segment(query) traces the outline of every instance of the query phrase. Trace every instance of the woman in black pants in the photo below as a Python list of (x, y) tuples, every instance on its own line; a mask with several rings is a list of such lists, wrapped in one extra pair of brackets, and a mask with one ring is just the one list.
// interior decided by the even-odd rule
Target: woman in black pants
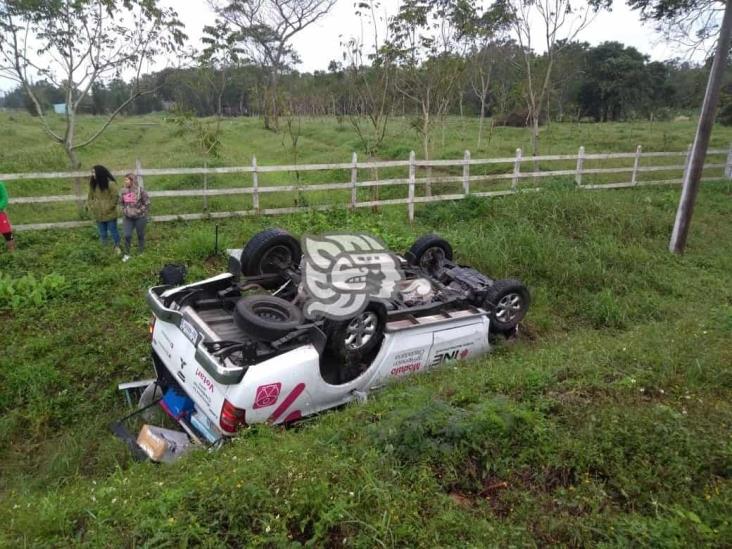
[(124, 188), (120, 196), (120, 203), (122, 207), (123, 219), (123, 231), (125, 243), (125, 254), (122, 261), (128, 261), (130, 258), (129, 254), (133, 229), (137, 233), (138, 249), (141, 254), (144, 249), (145, 230), (150, 203), (149, 195), (140, 187), (134, 174), (130, 173), (124, 177)]

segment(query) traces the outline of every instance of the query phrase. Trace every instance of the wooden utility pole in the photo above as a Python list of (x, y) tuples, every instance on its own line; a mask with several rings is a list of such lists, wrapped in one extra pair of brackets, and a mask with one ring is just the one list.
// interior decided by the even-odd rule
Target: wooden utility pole
[(709, 76), (705, 96), (691, 153), (688, 166), (684, 174), (682, 192), (670, 241), (669, 250), (674, 253), (683, 253), (698, 190), (719, 100), (721, 84), (727, 63), (728, 54), (732, 32), (732, 0), (726, 0), (725, 10), (713, 63)]

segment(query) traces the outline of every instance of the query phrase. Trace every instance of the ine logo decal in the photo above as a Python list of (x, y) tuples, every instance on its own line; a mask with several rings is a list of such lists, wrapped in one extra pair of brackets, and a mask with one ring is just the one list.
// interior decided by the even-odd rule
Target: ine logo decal
[(441, 352), (438, 351), (435, 355), (432, 361), (431, 366), (436, 366), (445, 362), (456, 360), (464, 360), (468, 356), (470, 352), (468, 348), (461, 349), (448, 350)]
[(276, 383), (259, 386), (256, 392), (255, 401), (253, 407), (255, 409), (267, 407), (274, 405), (278, 400), (282, 384), (278, 382)]
[(331, 234), (317, 238), (305, 236), (303, 240), (304, 259), (303, 280), (307, 294), (307, 300), (304, 311), (307, 317), (311, 319), (324, 316), (336, 320), (348, 319), (363, 311), (370, 300), (375, 298), (392, 299), (397, 292), (397, 284), (403, 277), (400, 267), (401, 263), (398, 257), (387, 250), (384, 244), (371, 236), (363, 234)]

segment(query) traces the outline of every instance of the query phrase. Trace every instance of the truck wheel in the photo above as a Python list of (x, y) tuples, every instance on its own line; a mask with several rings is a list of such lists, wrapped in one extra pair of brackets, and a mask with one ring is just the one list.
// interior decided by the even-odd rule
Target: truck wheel
[(412, 265), (418, 266), (431, 274), (440, 272), (446, 260), (451, 261), (453, 257), (453, 251), (449, 242), (439, 236), (432, 234), (428, 234), (423, 236), (416, 240), (409, 250), (406, 255), (408, 262)]
[(265, 341), (274, 341), (290, 333), (303, 323), (303, 314), (295, 305), (281, 298), (267, 295), (254, 295), (240, 299), (236, 304), (234, 318), (238, 327), (253, 337)]
[(369, 307), (354, 318), (341, 321), (331, 322), (328, 330), (329, 334), (329, 348), (337, 358), (345, 361), (347, 365), (356, 364), (367, 360), (369, 355), (380, 346), (383, 339), (385, 323), (385, 315), (377, 308)]
[(482, 306), (489, 312), (490, 324), (490, 331), (494, 333), (506, 333), (512, 331), (525, 316), (530, 304), (530, 295), (526, 286), (517, 280), (511, 279), (495, 280), (493, 285), (489, 288)]
[(289, 269), (297, 268), (303, 255), (299, 242), (285, 230), (277, 228), (272, 228), (255, 234), (247, 243), (241, 254), (240, 261), (242, 274), (246, 276), (256, 276), (266, 274), (277, 274)]

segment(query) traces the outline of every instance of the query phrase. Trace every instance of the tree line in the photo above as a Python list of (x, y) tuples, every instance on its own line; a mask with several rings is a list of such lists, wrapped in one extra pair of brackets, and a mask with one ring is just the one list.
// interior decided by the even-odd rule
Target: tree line
[[(180, 126), (197, 132), (203, 153), (215, 154), (223, 116), (260, 116), (266, 129), (287, 132), (295, 149), (300, 116), (330, 116), (351, 125), (368, 157), (377, 157), (391, 117), (408, 116), (422, 142), (424, 159), (431, 156), (433, 130), (449, 115), (479, 116), (478, 148), (488, 124), (530, 127), (533, 155), (539, 154), (539, 127), (549, 121), (611, 121), (644, 118), (663, 119), (694, 111), (701, 102), (708, 66), (675, 60), (655, 62), (634, 48), (614, 41), (592, 46), (576, 38), (611, 0), (498, 0), (488, 3), (477, 0), (402, 0), (396, 13), (385, 17), (381, 0), (354, 1), (354, 17), (361, 19), (362, 36), (345, 39), (327, 70), (304, 74), (295, 70), (299, 57), (292, 45), (293, 37), (326, 15), (337, 0), (206, 0), (216, 14), (215, 24), (204, 27), (203, 47), (196, 51), (186, 50), (187, 37), (174, 9), (158, 7), (156, 0), (76, 0), (72, 2), (0, 1), (0, 73), (19, 84), (1, 99), (5, 108), (25, 108), (35, 115), (50, 138), (63, 146), (73, 168), (78, 166), (76, 151), (94, 141), (120, 114), (142, 114), (166, 110)], [(182, 66), (143, 75), (143, 63), (166, 55), (186, 60)], [(104, 119), (91, 135), (77, 136), (76, 115), (82, 113), (101, 115)], [(47, 120), (53, 104), (64, 104), (65, 131), (59, 132)], [(634, 9), (646, 10), (681, 0), (633, 0)]]
[[(545, 117), (553, 121), (591, 120), (598, 122), (644, 119), (664, 119), (693, 112), (703, 99), (708, 66), (680, 60), (653, 61), (633, 47), (612, 41), (592, 46), (584, 42), (573, 42), (567, 46), (557, 68), (560, 77), (547, 94)], [(217, 116), (261, 116), (265, 111), (265, 74), (256, 64), (221, 68), (201, 67), (167, 69), (141, 77), (145, 85), (155, 91), (125, 105), (134, 84), (119, 78), (95, 84), (80, 105), (80, 113), (98, 115), (108, 114), (123, 106), (121, 113), (128, 115), (146, 114), (178, 108), (200, 117)], [(449, 98), (447, 114), (477, 116), (483, 107), (485, 116), (495, 117), (498, 124), (526, 126), (528, 122), (525, 101), (525, 80), (520, 62), (521, 50), (515, 42), (506, 41), (485, 45), (485, 51), (467, 55), (461, 62), (466, 67)], [(368, 110), (354, 77), (355, 70), (339, 60), (333, 60), (326, 71), (307, 73), (290, 70), (280, 76), (279, 93), (284, 115), (340, 117), (365, 114)], [(66, 103), (64, 89), (43, 79), (30, 85), (44, 110), (51, 110), (53, 105)], [(35, 115), (37, 109), (23, 88), (19, 86), (0, 97), (0, 106), (10, 109), (25, 109)], [(390, 102), (392, 115), (411, 116), (419, 106), (407, 97), (398, 97), (398, 90), (394, 89), (395, 100)], [(475, 73), (485, 67), (489, 82), (482, 88)], [(379, 77), (371, 67), (364, 67), (362, 79), (373, 80)], [(546, 63), (545, 55), (538, 55), (537, 64)]]

